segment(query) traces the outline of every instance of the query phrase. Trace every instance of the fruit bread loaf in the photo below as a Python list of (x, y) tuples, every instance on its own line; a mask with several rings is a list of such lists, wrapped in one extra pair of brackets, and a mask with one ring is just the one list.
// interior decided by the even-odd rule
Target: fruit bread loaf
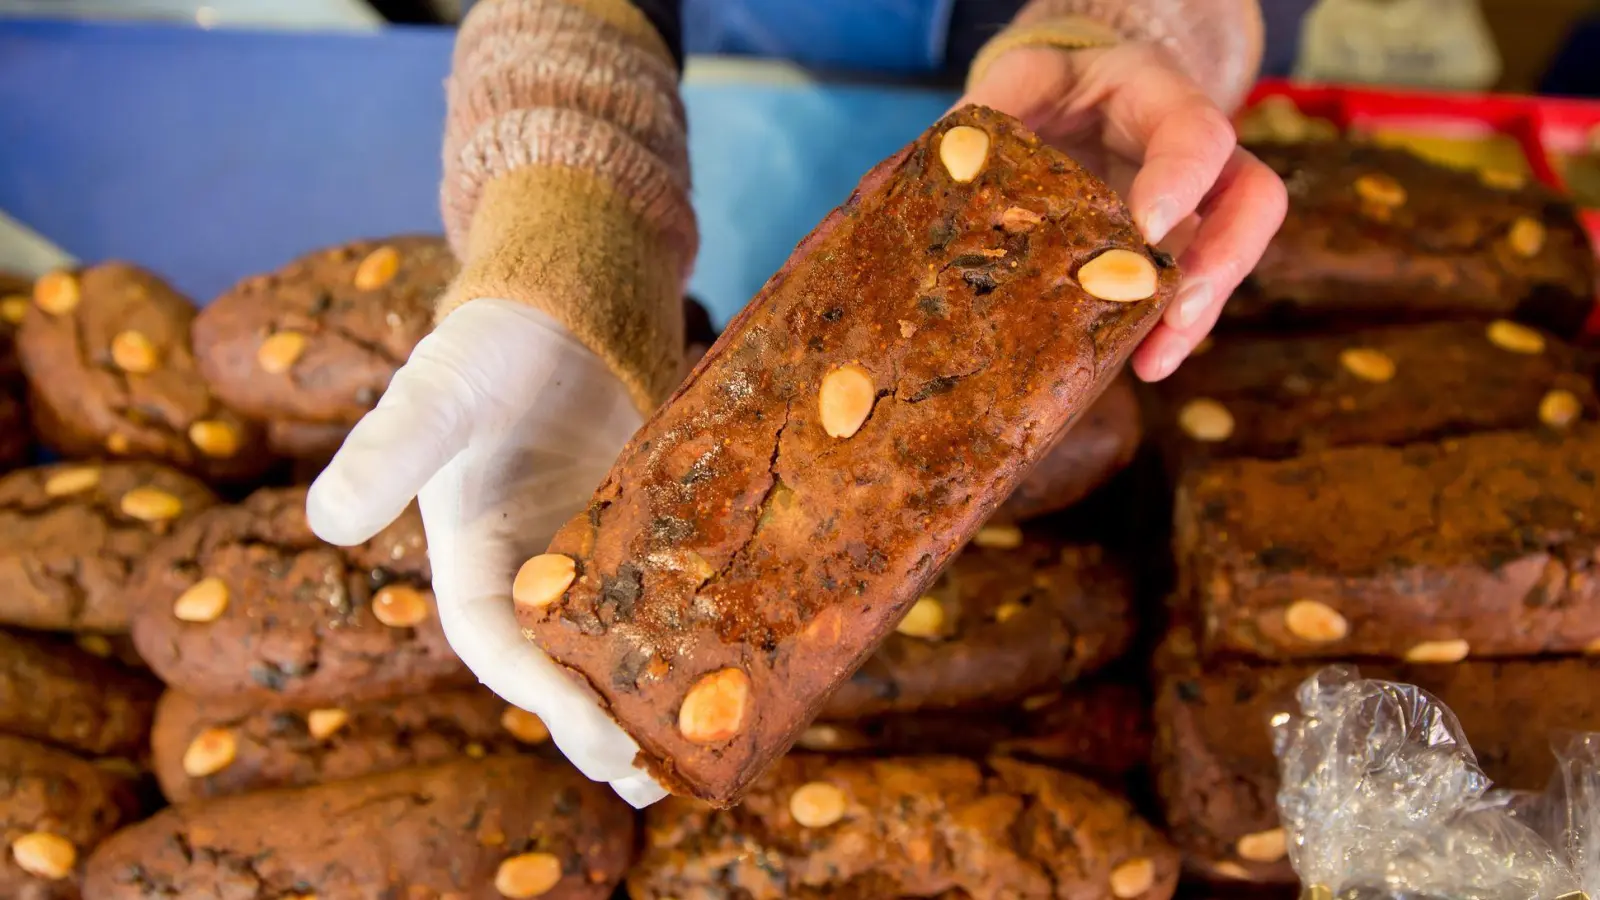
[(236, 506), (217, 507), (196, 517), (151, 551), (132, 590), (138, 607), (133, 624), (134, 641), (149, 666), (169, 685), (202, 697), (235, 696), (269, 704), (310, 706), (402, 695), (473, 683), (471, 674), (449, 648), (435, 607), (421, 519), (414, 506), (368, 542), (345, 549), (322, 543), (311, 531), (305, 516), (306, 490), (264, 488)]
[[(996, 523), (1023, 521), (1066, 509), (1091, 494), (1132, 463), (1144, 434), (1137, 396), (1130, 377), (1125, 375), (1114, 379), (1090, 408), (1032, 469), (989, 520)], [(685, 299), (686, 342), (685, 371), (691, 371), (718, 336), (705, 309), (690, 297)]]
[(1048, 528), (988, 525), (950, 562), (873, 655), (821, 705), (820, 719), (847, 720), (889, 712), (904, 712), (1016, 701), (1104, 666), (1127, 650), (1134, 628), (1133, 581), (1126, 569), (1094, 545), (1070, 544), (1056, 537)]
[(582, 679), (642, 748), (641, 761), (669, 789), (727, 805), (789, 745), (826, 699), (869, 655), (1044, 451), (1096, 398), (1160, 315), (1179, 279), (1171, 260), (1143, 243), (1120, 200), (1087, 172), (1000, 113), (971, 106), (956, 112), (868, 174), (847, 204), (829, 216), (735, 320), (672, 398), (635, 435), (591, 501), (518, 576), (515, 592), (520, 621), (537, 644)]
[(1128, 466), (1133, 461), (1143, 437), (1143, 429), (1137, 396), (1129, 376), (1114, 379), (1101, 396), (1023, 478), (1021, 482), (991, 518), (991, 522), (1024, 521), (1068, 508), (1086, 497)]
[(1189, 473), (1179, 488), (1174, 516), (1181, 589), (1190, 593), (1205, 624), (1205, 649), (1270, 659), (1361, 656), (1443, 662), (1474, 656), (1514, 656), (1584, 651), (1600, 642), (1600, 426), (1582, 423), (1566, 433), (1498, 432), (1397, 448), (1366, 446), (1329, 450), (1283, 461), (1219, 461)]
[(145, 461), (98, 464), (63, 464), (24, 469), (0, 477), (0, 623), (38, 629), (113, 632), (127, 632), (130, 619), (129, 584), (137, 567), (164, 533), (217, 503), (215, 496), (199, 481), (160, 464)]
[(1125, 900), (1166, 900), (1177, 886), (1178, 857), (1162, 836), (1136, 815), (1125, 801), (1078, 777), (1046, 767), (999, 759), (986, 763), (934, 756), (884, 760), (837, 760), (797, 753), (778, 762), (752, 789), (739, 809), (719, 811), (685, 798), (672, 798), (646, 812), (645, 856), (627, 878), (632, 900), (715, 900), (737, 896), (749, 900), (881, 900), (904, 897), (1010, 897), (1051, 898), (1116, 897)]
[(302, 788), (282, 789), (195, 802), (170, 808), (111, 837), (89, 860), (84, 895), (99, 900), (164, 900), (177, 897), (226, 897), (232, 900), (282, 900), (289, 897), (352, 898), (464, 898), (541, 897), (550, 900), (604, 900), (619, 881), (634, 849), (634, 821), (625, 804), (563, 763), (513, 756), (463, 761)]
[(1378, 327), (1349, 333), (1299, 336), (1225, 335), (1154, 388), (1161, 405), (1158, 431), (1171, 459), (1189, 464), (1207, 457), (1239, 456), (1277, 458), (1354, 444), (1400, 444), (1502, 429), (1564, 429), (1581, 419), (1594, 421), (1600, 411), (1592, 381), (1592, 364), (1571, 346), (1531, 328), (1504, 320), (1487, 323), (1464, 321)]
[(548, 731), (536, 716), (511, 707), (484, 688), (474, 688), (299, 710), (273, 709), (232, 699), (204, 699), (169, 690), (158, 703), (151, 739), (152, 766), (165, 796), (173, 802), (280, 787), (309, 785), (470, 757), (527, 752), (554, 752)]
[(22, 377), (19, 363), (16, 357), (15, 339), (17, 330), (26, 318), (31, 302), (33, 279), (14, 272), (0, 269), (0, 385), (12, 386), (21, 382)]
[[(1262, 666), (1228, 662), (1205, 672), (1173, 672), (1160, 685), (1155, 709), (1157, 781), (1170, 833), (1194, 868), (1216, 878), (1278, 882), (1292, 882), (1277, 814), (1278, 765), (1273, 753), (1269, 722), (1275, 713), (1295, 710), (1294, 689), (1319, 669), (1314, 665)], [(1482, 767), (1498, 787), (1542, 791), (1556, 768), (1549, 741), (1557, 730), (1600, 730), (1600, 662), (1578, 659), (1530, 661), (1472, 661), (1456, 665), (1363, 665), (1360, 675), (1417, 685), (1436, 696), (1455, 713)]]
[(0, 473), (26, 461), (32, 439), (24, 399), (25, 388), (15, 346), (16, 330), (26, 317), (31, 301), (31, 279), (0, 269)]
[(1403, 151), (1337, 141), (1295, 144), (1263, 144), (1252, 149), (1283, 178), (1290, 197), (1287, 218), (1254, 271), (1224, 308), (1224, 324), (1368, 326), (1379, 321), (1463, 318), (1514, 318), (1538, 324), (1560, 335), (1577, 335), (1594, 305), (1594, 254), (1571, 206), (1537, 183), (1484, 183), (1476, 173), (1435, 165)]
[(12, 385), (0, 384), (0, 474), (26, 462), (31, 446), (32, 440), (27, 411), (21, 390)]
[(194, 347), (202, 375), (228, 404), (261, 421), (351, 426), (374, 405), (396, 370), (431, 328), (435, 300), (454, 274), (457, 265), (442, 237), (402, 236), (379, 241), (360, 241), (307, 254), (274, 272), (248, 278), (209, 304), (193, 325)]
[(1046, 763), (1086, 775), (1104, 783), (1118, 784), (1149, 762), (1151, 738), (1148, 701), (1140, 687), (1120, 681), (1100, 680), (1071, 684), (1058, 691), (1036, 694), (1007, 707), (891, 714), (847, 722), (815, 722), (802, 732), (795, 745), (804, 750), (834, 754), (885, 756), (936, 754), (982, 758), (996, 755)]
[(42, 442), (68, 457), (138, 458), (162, 461), (212, 480), (239, 482), (256, 480), (273, 463), (258, 426), (223, 405), (199, 376), (190, 346), (190, 328), (197, 314), (194, 304), (152, 273), (127, 263), (108, 262), (79, 271), (54, 271), (40, 278), (34, 286), (34, 303), (21, 328), (17, 343), (29, 386), (34, 423)]
[(142, 756), (147, 746), (159, 685), (148, 676), (99, 659), (67, 643), (52, 638), (0, 631), (0, 731), (55, 744), (92, 756)]
[(11, 900), (74, 900), (95, 895), (79, 893), (85, 862), (91, 850), (123, 823), (136, 819), (141, 809), (128, 780), (65, 751), (22, 738), (0, 735), (0, 895)]

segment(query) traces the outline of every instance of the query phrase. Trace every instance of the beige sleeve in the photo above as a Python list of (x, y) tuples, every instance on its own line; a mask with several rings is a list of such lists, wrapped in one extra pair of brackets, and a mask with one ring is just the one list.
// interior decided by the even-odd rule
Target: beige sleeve
[(642, 411), (648, 412), (676, 386), (683, 345), (682, 297), (699, 240), (690, 201), (684, 114), (671, 52), (646, 18), (626, 0), (488, 0), (475, 5), (461, 27), (450, 76), (441, 203), (446, 230), (463, 268), (439, 306), (440, 317), (474, 298), (491, 297), (527, 303), (555, 317), (617, 373)]

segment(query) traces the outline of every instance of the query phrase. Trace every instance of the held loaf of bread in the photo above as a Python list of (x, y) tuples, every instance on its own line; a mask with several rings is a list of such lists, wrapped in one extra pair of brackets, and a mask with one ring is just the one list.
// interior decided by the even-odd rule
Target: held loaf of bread
[(668, 789), (729, 805), (793, 740), (836, 687), (869, 656), (940, 570), (1075, 418), (1088, 409), (1168, 303), (1180, 276), (1169, 258), (1145, 245), (1119, 199), (1089, 173), (999, 112), (970, 106), (956, 111), (867, 175), (852, 198), (818, 227), (726, 331), (680, 389), (637, 433), (589, 504), (519, 575), (514, 592), (526, 634), (582, 680), (642, 747), (641, 762)]

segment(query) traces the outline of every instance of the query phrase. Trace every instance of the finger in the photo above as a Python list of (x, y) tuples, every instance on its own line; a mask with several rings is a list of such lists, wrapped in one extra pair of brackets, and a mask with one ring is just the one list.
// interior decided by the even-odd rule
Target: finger
[(1161, 242), (1175, 225), (1195, 211), (1216, 183), (1236, 146), (1236, 137), (1229, 119), (1191, 84), (1175, 77), (1164, 93), (1157, 91), (1152, 101), (1163, 106), (1157, 124), (1145, 140), (1142, 165), (1132, 183), (1128, 196), (1128, 204), (1147, 243)]
[(634, 777), (611, 781), (610, 785), (618, 795), (636, 809), (642, 809), (666, 797), (669, 793), (652, 777), (647, 774), (641, 774)]
[(1138, 377), (1145, 382), (1157, 382), (1171, 375), (1193, 353), (1194, 349), (1212, 329), (1220, 316), (1224, 304), (1217, 304), (1209, 308), (1205, 316), (1188, 327), (1182, 328), (1175, 327), (1164, 321), (1158, 324), (1135, 351), (1131, 359), (1131, 366)]
[(1090, 65), (1106, 51), (1101, 49), (1067, 50), (1050, 47), (1022, 47), (1007, 51), (994, 60), (951, 109), (969, 105), (986, 106), (1015, 117), (1047, 141), (1054, 142), (1084, 127), (1094, 116), (1091, 103), (1085, 102), (1074, 89), (1078, 72)]
[(452, 344), (443, 326), (419, 344), (409, 361), (397, 372), (377, 407), (359, 421), (325, 471), (312, 483), (307, 499), (308, 524), (321, 539), (337, 545), (353, 545), (367, 540), (392, 521), (409, 505), (425, 483), (465, 446), (470, 430), (466, 407), (472, 403), (472, 392), (448, 357)]
[(1189, 332), (1194, 324), (1208, 318), (1214, 322), (1226, 300), (1257, 263), (1285, 217), (1287, 198), (1283, 183), (1275, 173), (1243, 148), (1234, 150), (1212, 193), (1201, 204), (1201, 224), (1179, 262), (1185, 278), (1175, 303), (1166, 311), (1165, 320), (1175, 328)]

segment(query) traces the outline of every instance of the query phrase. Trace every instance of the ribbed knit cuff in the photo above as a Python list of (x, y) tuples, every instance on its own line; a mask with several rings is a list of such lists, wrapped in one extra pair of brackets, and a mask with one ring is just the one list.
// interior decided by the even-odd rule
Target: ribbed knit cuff
[(610, 181), (581, 170), (528, 166), (486, 183), (463, 249), (464, 267), (439, 303), (441, 318), (466, 301), (485, 296), (527, 303), (559, 320), (620, 377), (638, 408), (647, 414), (678, 385), (684, 338), (678, 259), (661, 232), (638, 214)]
[(438, 308), (441, 317), (468, 300), (488, 296), (525, 302), (555, 317), (611, 366), (646, 413), (674, 387), (682, 345), (682, 296), (699, 240), (690, 200), (684, 115), (670, 50), (645, 17), (626, 0), (492, 0), (474, 7), (459, 33), (450, 83), (441, 203), (446, 230), (464, 268)]

